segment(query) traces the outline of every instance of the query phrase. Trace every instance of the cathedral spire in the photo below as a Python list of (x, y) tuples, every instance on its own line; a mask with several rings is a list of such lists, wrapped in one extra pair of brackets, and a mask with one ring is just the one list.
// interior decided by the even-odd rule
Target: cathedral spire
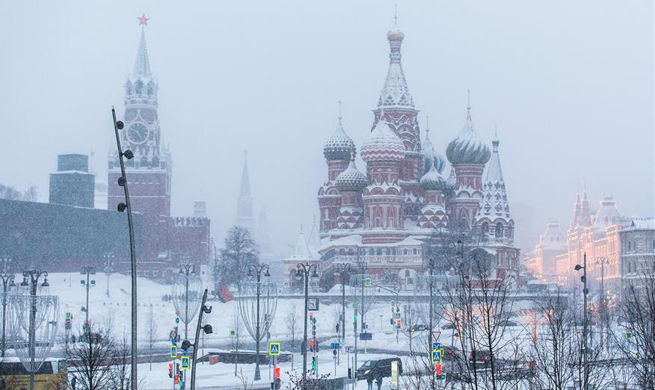
[(149, 19), (144, 16), (138, 18), (140, 25), (142, 28), (140, 41), (136, 59), (132, 75), (133, 78), (142, 78), (146, 79), (151, 77), (151, 73), (145, 36), (145, 28)]

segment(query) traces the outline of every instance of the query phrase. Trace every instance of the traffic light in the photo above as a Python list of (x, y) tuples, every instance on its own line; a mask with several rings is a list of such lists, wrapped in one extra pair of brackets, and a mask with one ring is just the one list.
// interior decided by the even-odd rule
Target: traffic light
[(316, 371), (316, 357), (313, 356), (312, 359), (312, 371)]
[(313, 339), (311, 340), (310, 341), (310, 352), (314, 352), (315, 344), (315, 340)]
[(173, 368), (172, 364), (173, 363), (169, 364), (169, 374), (168, 372), (169, 378), (173, 378)]
[(274, 371), (274, 378), (275, 380), (279, 380), (280, 378), (280, 368), (278, 367), (276, 367)]
[(442, 366), (441, 364), (437, 364), (436, 367), (436, 373), (437, 375), (441, 375), (442, 370)]

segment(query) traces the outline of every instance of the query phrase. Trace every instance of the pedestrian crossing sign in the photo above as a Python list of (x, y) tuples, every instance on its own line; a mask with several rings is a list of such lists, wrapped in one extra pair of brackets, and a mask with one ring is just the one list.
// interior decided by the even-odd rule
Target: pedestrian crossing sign
[(370, 278), (366, 278), (365, 277), (364, 282), (365, 287), (371, 287), (372, 283), (372, 279)]
[(274, 356), (280, 355), (280, 344), (279, 342), (273, 343), (275, 342), (271, 342), (270, 344), (269, 342), (269, 355)]
[(181, 370), (189, 370), (190, 368), (190, 357), (188, 356), (182, 356), (181, 359)]
[(229, 334), (232, 338), (233, 337), (236, 335), (236, 331), (233, 329), (232, 328), (229, 332)]
[(439, 350), (434, 350), (432, 351), (431, 352), (431, 360), (432, 364), (438, 364), (442, 363), (441, 356), (441, 351)]

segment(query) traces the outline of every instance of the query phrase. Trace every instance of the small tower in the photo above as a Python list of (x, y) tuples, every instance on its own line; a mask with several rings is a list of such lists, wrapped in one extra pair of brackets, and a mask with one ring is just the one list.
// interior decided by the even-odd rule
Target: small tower
[(450, 219), (462, 228), (472, 228), (482, 197), (482, 176), (485, 165), (489, 160), (491, 155), (488, 147), (475, 131), (472, 121), (470, 99), (469, 100), (466, 119), (458, 136), (447, 145), (446, 155), (456, 173), (457, 187), (450, 202), (451, 214)]
[(343, 127), (341, 113), (339, 113), (337, 124), (334, 132), (324, 145), (324, 154), (328, 167), (328, 180), (319, 188), (318, 195), (318, 200), (320, 212), (320, 221), (319, 230), (321, 234), (325, 235), (329, 230), (337, 228), (337, 219), (339, 215), (341, 204), (341, 196), (335, 184), (337, 177), (347, 168), (352, 156), (356, 154), (356, 148), (354, 143), (351, 138), (347, 135)]
[(235, 222), (235, 225), (247, 229), (250, 233), (252, 238), (255, 239), (254, 232), (255, 234), (255, 224), (252, 201), (250, 186), (247, 158), (247, 151), (244, 151), (244, 159), (239, 196), (237, 202), (237, 214)]
[(476, 217), (476, 224), (483, 240), (486, 240), (509, 244), (513, 244), (514, 228), (514, 220), (511, 218), (504, 179), (502, 172), (498, 148), (500, 142), (497, 137), (492, 140), (492, 154), (487, 166), (484, 179), (483, 190), (483, 195), (480, 208)]

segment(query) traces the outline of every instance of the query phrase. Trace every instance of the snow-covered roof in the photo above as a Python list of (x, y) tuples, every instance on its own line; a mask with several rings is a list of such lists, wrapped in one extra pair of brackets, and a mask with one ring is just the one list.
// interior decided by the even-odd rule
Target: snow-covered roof
[(324, 146), (324, 155), (326, 159), (331, 161), (340, 160), (348, 160), (356, 154), (356, 148), (353, 141), (346, 133), (342, 123), (341, 116), (339, 116), (337, 125), (334, 132), (326, 142)]
[(631, 221), (629, 226), (621, 230), (622, 231), (645, 230), (655, 230), (655, 218), (642, 219), (640, 218), (636, 218)]
[(549, 221), (546, 227), (544, 233), (540, 237), (540, 245), (545, 249), (562, 249), (567, 247), (567, 242), (566, 237), (562, 230), (561, 230), (559, 222), (555, 221)]
[(502, 218), (508, 221), (511, 219), (505, 185), (501, 167), (498, 149), (499, 141), (496, 137), (492, 142), (493, 146), (493, 152), (486, 167), (483, 183), (483, 193), (480, 208), (478, 211), (477, 218), (487, 217), (492, 220)]
[(363, 160), (367, 162), (372, 161), (400, 161), (404, 159), (406, 149), (403, 143), (395, 132), (390, 128), (383, 114), (380, 119), (373, 130), (372, 130), (361, 148), (361, 156)]
[(604, 231), (607, 227), (615, 224), (621, 221), (621, 216), (619, 211), (616, 206), (615, 202), (611, 196), (607, 196), (602, 199), (599, 207), (593, 218), (594, 222), (593, 223), (592, 228), (597, 231)]

